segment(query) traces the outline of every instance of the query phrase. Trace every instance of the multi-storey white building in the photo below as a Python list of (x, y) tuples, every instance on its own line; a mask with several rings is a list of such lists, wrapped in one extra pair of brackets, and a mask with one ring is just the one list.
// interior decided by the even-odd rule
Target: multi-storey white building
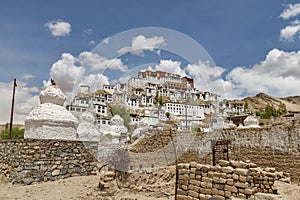
[(103, 88), (92, 93), (88, 90), (77, 94), (74, 98), (71, 104), (66, 107), (77, 116), (88, 110), (92, 110), (95, 114), (97, 119), (95, 123), (99, 128), (104, 128), (109, 125), (112, 115), (110, 106), (117, 102), (123, 104), (127, 109), (130, 114), (131, 119), (130, 124), (146, 123), (150, 125), (154, 125), (161, 121), (162, 122), (171, 119), (178, 122), (178, 127), (180, 128), (188, 126), (189, 128), (194, 127), (199, 127), (206, 114), (214, 113), (218, 112), (219, 106), (219, 100), (220, 96), (209, 92), (202, 92), (194, 88), (194, 83), (193, 79), (186, 77), (180, 77), (179, 75), (160, 71), (149, 71), (139, 72), (137, 77), (132, 77), (125, 84), (108, 85), (104, 85)]

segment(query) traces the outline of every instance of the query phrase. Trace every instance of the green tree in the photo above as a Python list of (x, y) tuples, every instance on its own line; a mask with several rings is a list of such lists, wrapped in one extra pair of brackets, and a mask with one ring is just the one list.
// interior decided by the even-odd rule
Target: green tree
[(245, 112), (248, 108), (249, 109), (248, 101), (246, 99), (244, 106), (244, 110)]
[(281, 115), (287, 112), (287, 109), (285, 104), (281, 102), (280, 103), (280, 104), (278, 108), (278, 114)]
[(171, 113), (167, 112), (165, 114), (168, 119), (170, 118), (170, 114)]
[[(12, 139), (23, 139), (24, 137), (24, 130), (20, 129), (17, 127), (13, 127), (12, 130)], [(7, 123), (5, 129), (1, 131), (0, 135), (0, 139), (2, 139), (0, 140), (9, 139), (9, 130), (8, 125)]]
[(129, 111), (123, 106), (119, 105), (115, 105), (111, 106), (111, 111), (113, 116), (115, 115), (119, 115), (124, 121), (124, 126), (128, 127), (127, 128), (131, 127), (129, 125), (131, 118)]
[(159, 101), (159, 93), (160, 92), (156, 91), (156, 95), (155, 95), (153, 103), (154, 103), (156, 106)]
[(158, 101), (159, 105), (162, 106), (163, 104), (163, 100), (162, 96), (159, 96)]
[(261, 116), (261, 112), (259, 111), (255, 111), (255, 115), (257, 116)]

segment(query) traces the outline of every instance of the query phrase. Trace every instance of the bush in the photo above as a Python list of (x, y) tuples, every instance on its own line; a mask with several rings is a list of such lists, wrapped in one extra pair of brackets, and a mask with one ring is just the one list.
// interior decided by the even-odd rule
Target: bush
[[(13, 127), (12, 130), (12, 139), (23, 139), (24, 137), (24, 130), (20, 129), (17, 127)], [(9, 129), (7, 124), (5, 129), (1, 131), (0, 135), (0, 139), (2, 140), (9, 139)]]
[(255, 111), (255, 115), (257, 116), (261, 116), (261, 115), (260, 111)]
[(131, 117), (128, 110), (123, 106), (121, 105), (112, 105), (111, 107), (111, 111), (113, 116), (115, 115), (119, 115), (124, 121), (124, 126), (128, 128), (130, 127), (129, 124), (131, 120)]

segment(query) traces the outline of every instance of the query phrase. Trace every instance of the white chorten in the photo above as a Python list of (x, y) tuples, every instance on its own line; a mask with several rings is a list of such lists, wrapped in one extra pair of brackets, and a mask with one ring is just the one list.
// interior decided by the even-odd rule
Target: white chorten
[(122, 140), (123, 140), (122, 136), (127, 134), (128, 129), (124, 126), (124, 121), (119, 115), (115, 115), (110, 121), (111, 121), (111, 125), (109, 126), (108, 130), (103, 131), (103, 134), (100, 140), (100, 142), (105, 143), (118, 143)]
[(101, 132), (95, 127), (94, 123), (95, 119), (94, 115), (90, 112), (87, 111), (80, 115), (79, 120), (80, 122), (77, 129), (78, 139), (82, 141), (99, 141), (101, 136)]
[(244, 121), (245, 128), (246, 127), (253, 128), (259, 128), (260, 126), (259, 127), (259, 122), (257, 118), (256, 120), (256, 118), (252, 116), (248, 116)]
[(27, 117), (25, 121), (25, 131), (24, 138), (41, 139), (48, 139), (71, 140), (76, 140), (76, 129), (78, 125), (78, 119), (69, 112), (63, 105), (66, 99), (65, 95), (63, 93), (58, 86), (52, 85), (43, 90), (40, 94), (40, 104), (31, 111)]

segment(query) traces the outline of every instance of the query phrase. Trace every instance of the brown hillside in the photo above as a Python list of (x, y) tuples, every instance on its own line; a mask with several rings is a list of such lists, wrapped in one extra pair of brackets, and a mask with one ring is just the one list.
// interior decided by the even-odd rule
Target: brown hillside
[(292, 111), (295, 112), (295, 111), (299, 112), (300, 110), (300, 96), (296, 96), (283, 98), (279, 98), (273, 97), (263, 93), (260, 93), (253, 97), (248, 97), (243, 99), (243, 101), (247, 101), (249, 109), (253, 111), (256, 110), (258, 110), (263, 111), (267, 105), (271, 105), (275, 107), (277, 109), (281, 102), (285, 104), (288, 111)]

